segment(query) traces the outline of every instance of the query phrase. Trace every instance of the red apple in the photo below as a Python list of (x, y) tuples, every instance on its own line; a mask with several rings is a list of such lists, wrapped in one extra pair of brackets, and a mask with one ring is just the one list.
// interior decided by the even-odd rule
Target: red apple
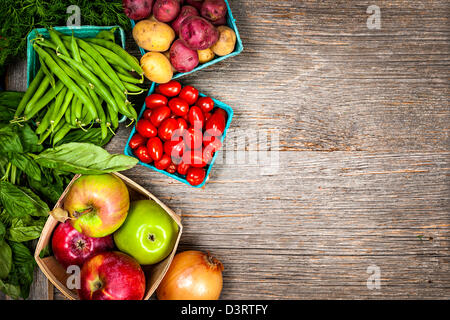
[(81, 300), (141, 300), (144, 296), (146, 283), (144, 274), (138, 262), (133, 258), (123, 253), (115, 251), (116, 252), (105, 252), (97, 255), (85, 262), (81, 270), (81, 287), (78, 291)]
[(128, 190), (126, 186), (122, 180), (116, 176), (111, 174), (102, 174), (100, 175), (84, 175), (77, 179), (72, 185), (64, 201), (64, 209), (68, 212), (71, 219), (70, 222), (75, 229), (87, 236), (92, 237), (103, 237), (111, 234), (119, 228), (125, 220), (128, 212), (130, 202)]
[(59, 224), (53, 233), (52, 240), (52, 251), (57, 261), (66, 268), (71, 265), (77, 265), (81, 267), (85, 261), (97, 254), (102, 252), (111, 250), (114, 248), (114, 244), (112, 235), (100, 238), (92, 238), (84, 235), (73, 228), (69, 222)]

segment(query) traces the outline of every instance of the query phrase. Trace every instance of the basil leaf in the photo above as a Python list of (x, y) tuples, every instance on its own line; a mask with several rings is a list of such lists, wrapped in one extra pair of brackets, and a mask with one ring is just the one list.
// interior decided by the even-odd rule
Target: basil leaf
[(49, 208), (46, 203), (42, 201), (39, 197), (30, 190), (24, 187), (19, 187), (12, 184), (6, 181), (0, 181), (0, 202), (3, 206), (6, 211), (10, 216), (17, 217), (23, 217), (28, 215), (35, 216), (48, 216)]
[(12, 251), (10, 247), (6, 241), (2, 240), (0, 242), (0, 279), (3, 279), (7, 277), (11, 270), (12, 266)]
[(83, 174), (99, 174), (125, 170), (132, 168), (137, 164), (138, 160), (135, 158), (123, 155), (112, 155), (102, 148), (88, 143), (67, 143), (52, 149), (48, 149), (39, 154), (36, 158), (36, 160), (41, 166), (67, 172)]
[(28, 225), (22, 220), (17, 218), (13, 218), (11, 227), (8, 230), (7, 239), (13, 241), (18, 242), (22, 242), (32, 240), (39, 238), (42, 230), (46, 220), (40, 219), (42, 220), (33, 221), (32, 225)]
[(41, 172), (39, 167), (35, 161), (25, 154), (12, 154), (10, 159), (11, 163), (21, 170), (28, 176), (38, 181), (42, 180), (41, 179)]
[(2, 241), (3, 240), (6, 233), (6, 229), (5, 226), (1, 220), (0, 222), (0, 241)]
[(19, 299), (21, 296), (21, 289), (19, 284), (17, 283), (18, 284), (7, 283), (6, 280), (4, 281), (0, 279), (0, 291), (1, 291), (8, 296), (14, 299)]
[(104, 139), (102, 139), (102, 135), (101, 128), (91, 128), (86, 132), (80, 129), (76, 130), (73, 130), (66, 135), (63, 139), (56, 144), (56, 146), (71, 142), (78, 142), (83, 143), (81, 142), (91, 143), (100, 146), (104, 146), (110, 141), (113, 136), (112, 132), (108, 131), (108, 136)]
[(0, 154), (0, 178), (3, 177), (6, 172), (6, 167), (9, 162), (9, 161), (6, 157), (2, 157)]
[(15, 109), (11, 108), (6, 106), (0, 105), (0, 122), (4, 122), (5, 123), (9, 122), (13, 118), (15, 111)]
[(0, 154), (2, 154), (8, 156), (8, 154), (15, 153), (23, 153), (23, 148), (20, 139), (19, 135), (17, 134), (11, 125), (9, 125), (0, 129)]
[(0, 91), (0, 106), (4, 106), (7, 107), (12, 108), (15, 110), (20, 102), (25, 93), (26, 92), (8, 91)]
[(0, 221), (0, 241), (2, 241), (5, 236), (6, 230), (6, 228), (2, 221)]
[(60, 180), (61, 179), (47, 179), (44, 175), (44, 178), (41, 178), (41, 181), (38, 181), (29, 177), (28, 178), (28, 183), (31, 188), (39, 195), (46, 200), (46, 202), (53, 204), (57, 202), (64, 190), (64, 188)]
[(29, 294), (30, 287), (33, 280), (33, 273), (35, 265), (35, 261), (28, 248), (24, 244), (16, 242), (10, 241), (9, 244), (12, 250), (13, 260), (13, 265), (12, 269), (5, 282), (9, 283), (16, 286), (19, 285), (20, 287), (20, 297), (24, 298), (24, 299), (28, 298)]
[(27, 153), (29, 152), (34, 153), (40, 152), (43, 150), (43, 146), (38, 144), (39, 138), (33, 130), (28, 124), (23, 125), (25, 126), (18, 128), (17, 126), (17, 134), (18, 134), (22, 144), (24, 152)]

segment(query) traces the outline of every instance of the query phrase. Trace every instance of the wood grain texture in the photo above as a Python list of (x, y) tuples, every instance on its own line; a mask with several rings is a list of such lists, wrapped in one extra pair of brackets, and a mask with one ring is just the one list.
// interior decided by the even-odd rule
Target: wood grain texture
[[(450, 298), (450, 227), (449, 70), (449, 2), (440, 0), (430, 1), (291, 1), (230, 0), (231, 5), (245, 48), (243, 53), (187, 77), (183, 81), (230, 105), (235, 112), (230, 136), (205, 188), (198, 190), (139, 166), (124, 173), (146, 188), (183, 217), (184, 232), (179, 250), (192, 249), (209, 250), (225, 264), (223, 299), (335, 299)], [(252, 139), (244, 145), (233, 145), (233, 136), (248, 135), (251, 130), (279, 134), (279, 145), (272, 146), (279, 156), (279, 167), (267, 175), (264, 162), (237, 164), (237, 155), (252, 149), (261, 159), (265, 154), (264, 144)], [(381, 30), (368, 30), (366, 8), (373, 3), (381, 7)], [(122, 152), (131, 129), (121, 126), (116, 137), (105, 147), (112, 152)], [(372, 291), (367, 288), (367, 267), (377, 265), (381, 272), (381, 289)], [(129, 34), (126, 49), (139, 57), (137, 48)], [(13, 75), (9, 81), (22, 87), (25, 80)], [(143, 95), (133, 100), (139, 108), (144, 99)], [(35, 291), (32, 298), (46, 298)], [(55, 300), (62, 297), (55, 291)]]

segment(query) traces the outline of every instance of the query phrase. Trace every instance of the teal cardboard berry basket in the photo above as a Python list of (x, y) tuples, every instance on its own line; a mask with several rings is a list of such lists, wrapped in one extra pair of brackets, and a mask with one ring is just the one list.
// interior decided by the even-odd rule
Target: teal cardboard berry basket
[[(193, 186), (187, 181), (185, 176), (177, 173), (172, 174), (164, 170), (160, 170), (156, 168), (153, 164), (147, 164), (140, 161), (139, 160), (139, 164), (177, 180), (190, 186), (196, 188), (200, 188), (204, 186), (207, 181), (215, 161), (219, 152), (221, 152), (222, 148), (215, 152), (211, 162), (207, 165), (205, 178), (202, 183), (196, 186)], [(229, 106), (222, 102), (212, 98), (215, 105), (214, 109), (219, 108), (225, 110), (228, 116), (223, 134), (221, 138), (221, 142), (223, 146), (223, 143), (227, 132), (230, 126), (233, 116), (233, 109)], [(124, 150), (124, 154), (133, 157), (137, 158), (134, 154), (132, 149), (128, 146), (131, 139), (136, 132), (136, 126), (134, 126), (128, 139)], [(148, 95), (152, 94), (156, 87), (157, 83), (153, 83), (148, 93)], [(146, 108), (145, 102), (139, 114), (138, 120), (141, 118)], [(199, 93), (199, 97), (205, 97), (205, 94)]]
[[(210, 61), (199, 65), (191, 71), (184, 73), (178, 72), (173, 75), (172, 79), (176, 79), (195, 72), (202, 69), (206, 68), (216, 63), (228, 58), (235, 56), (239, 54), (243, 51), (243, 44), (239, 34), (238, 29), (236, 23), (236, 19), (233, 17), (231, 9), (227, 0), (225, 0), (227, 7), (227, 14), (226, 18), (228, 27), (230, 27), (235, 32), (236, 36), (236, 43), (235, 48), (233, 52), (227, 55), (223, 56), (217, 56)], [(143, 48), (139, 47), (141, 54), (144, 55), (147, 51)], [(135, 25), (136, 24), (135, 20), (131, 20), (132, 29)]]
[[(99, 26), (82, 26), (76, 27), (54, 27), (55, 30), (67, 35), (72, 35), (73, 31), (74, 36), (80, 38), (91, 38), (96, 36), (101, 31), (116, 28), (115, 33), (115, 37), (116, 43), (120, 45), (125, 49), (125, 39), (126, 39), (124, 30), (119, 26), (107, 26), (103, 27)], [(28, 87), (36, 75), (40, 67), (39, 57), (33, 47), (32, 41), (40, 35), (49, 40), (50, 36), (46, 28), (37, 28), (39, 29), (34, 29), (27, 35), (27, 87)], [(119, 122), (127, 121), (124, 115)]]

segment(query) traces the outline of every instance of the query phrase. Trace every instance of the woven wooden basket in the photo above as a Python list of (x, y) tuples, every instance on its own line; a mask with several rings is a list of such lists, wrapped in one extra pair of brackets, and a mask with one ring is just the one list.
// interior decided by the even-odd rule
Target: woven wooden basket
[[(131, 201), (146, 199), (151, 199), (158, 203), (172, 218), (179, 226), (178, 236), (174, 247), (170, 255), (162, 261), (154, 265), (146, 266), (142, 266), (144, 272), (146, 277), (146, 292), (143, 300), (148, 300), (156, 290), (168, 269), (176, 252), (182, 232), (182, 226), (180, 217), (152, 194), (130, 179), (118, 173), (112, 173), (124, 181), (129, 191)], [(59, 222), (52, 217), (50, 215), (44, 227), (36, 248), (34, 257), (39, 267), (51, 283), (69, 299), (74, 300), (79, 300), (76, 290), (71, 290), (67, 288), (66, 283), (69, 276), (66, 271), (56, 260), (53, 256), (42, 258), (39, 257), (40, 253), (47, 245), (51, 245), (51, 237), (54, 230)], [(81, 176), (76, 174), (65, 190), (56, 204), (55, 208), (63, 206), (64, 200), (66, 195), (74, 181)]]

